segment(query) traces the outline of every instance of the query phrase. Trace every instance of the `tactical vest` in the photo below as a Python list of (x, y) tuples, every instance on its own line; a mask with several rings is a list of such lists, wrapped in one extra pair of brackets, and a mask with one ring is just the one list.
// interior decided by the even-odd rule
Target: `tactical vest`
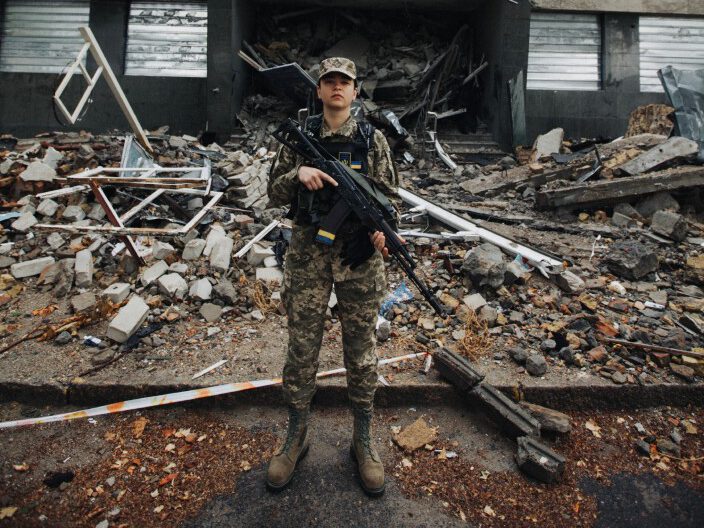
[[(357, 121), (357, 134), (349, 141), (330, 141), (329, 138), (320, 139), (323, 121), (322, 113), (306, 119), (305, 130), (318, 138), (322, 146), (335, 157), (359, 173), (367, 176), (369, 171), (368, 160), (369, 151), (371, 147), (375, 129), (371, 124), (365, 121)], [(309, 191), (302, 186), (299, 191), (296, 204), (292, 204), (292, 213), (294, 209), (296, 223), (303, 225), (319, 225), (322, 219), (328, 214), (332, 207), (334, 199), (334, 188), (327, 184), (323, 188), (314, 192)], [(345, 223), (341, 234), (350, 233), (357, 229), (356, 223), (351, 219)]]

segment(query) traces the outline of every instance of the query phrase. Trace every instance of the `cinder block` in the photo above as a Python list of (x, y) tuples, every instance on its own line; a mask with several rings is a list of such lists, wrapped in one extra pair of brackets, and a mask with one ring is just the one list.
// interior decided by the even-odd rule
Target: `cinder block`
[(121, 308), (117, 315), (110, 323), (107, 332), (107, 337), (119, 343), (124, 343), (141, 326), (148, 316), (149, 311), (149, 307), (141, 297), (134, 295), (126, 305)]
[(233, 239), (228, 237), (224, 237), (219, 240), (219, 242), (212, 250), (210, 254), (210, 266), (215, 270), (224, 273), (229, 269), (232, 255), (232, 250), (234, 243)]
[(130, 290), (130, 284), (126, 283), (114, 283), (103, 291), (102, 294), (106, 296), (109, 300), (116, 304), (121, 302), (129, 296)]
[(141, 275), (140, 280), (143, 286), (148, 286), (155, 281), (165, 273), (167, 272), (168, 268), (168, 264), (162, 260), (160, 260), (145, 270)]
[(94, 270), (92, 253), (87, 248), (76, 253), (75, 264), (75, 286), (78, 288), (90, 287), (92, 283)]
[(48, 266), (54, 263), (55, 259), (52, 257), (43, 257), (41, 258), (12, 264), (10, 269), (11, 273), (14, 278), (23, 278), (38, 275)]

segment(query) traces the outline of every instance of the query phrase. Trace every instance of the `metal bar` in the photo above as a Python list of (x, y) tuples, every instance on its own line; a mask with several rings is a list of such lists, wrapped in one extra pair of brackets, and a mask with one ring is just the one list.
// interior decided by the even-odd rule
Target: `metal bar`
[(611, 338), (604, 336), (600, 336), (598, 339), (607, 343), (621, 345), (627, 348), (629, 347), (642, 349), (648, 351), (663, 353), (671, 355), (680, 355), (700, 359), (704, 359), (704, 353), (700, 353), (668, 347), (624, 340)]
[(37, 194), (36, 197), (40, 199), (54, 198), (71, 194), (89, 189), (89, 186), (85, 185), (77, 185), (75, 186), (62, 188)]
[(90, 28), (86, 26), (82, 26), (79, 30), (85, 41), (91, 43), (90, 51), (99, 66), (103, 66), (106, 81), (135, 134), (136, 137), (140, 143), (151, 155), (155, 154), (146, 135), (120, 85)]
[[(109, 220), (114, 226), (122, 228), (124, 227), (117, 214), (97, 182), (91, 181), (89, 184), (97, 200), (103, 208)], [(120, 238), (125, 244), (130, 253), (137, 261), (141, 266), (145, 263), (143, 259), (139, 254), (134, 243), (134, 242), (130, 236), (125, 236)]]
[(184, 227), (180, 230), (182, 234), (188, 233), (208, 212), (222, 197), (224, 193), (222, 192), (216, 192), (211, 199)]
[(135, 206), (129, 210), (120, 217), (120, 221), (124, 224), (131, 218), (165, 192), (165, 189), (158, 189), (152, 193), (139, 203)]
[(112, 234), (117, 235), (150, 236), (177, 236), (181, 234), (181, 228), (175, 229), (148, 228), (150, 227), (141, 228), (108, 226), (83, 226), (52, 224), (36, 224), (32, 227), (35, 229), (50, 231), (54, 230), (63, 231), (71, 233), (91, 233), (95, 232)]
[(479, 235), (481, 239), (494, 244), (510, 254), (519, 254), (533, 266), (542, 270), (547, 273), (547, 268), (562, 269), (562, 262), (541, 253), (534, 249), (510, 240), (500, 235), (481, 227), (458, 216), (400, 187), (398, 191), (402, 200), (414, 206), (422, 206), (435, 218), (459, 231), (470, 231)]
[(279, 220), (274, 220), (266, 227), (262, 230), (250, 241), (234, 255), (234, 258), (237, 259), (247, 254), (247, 253), (255, 243), (261, 240), (272, 230), (279, 224)]

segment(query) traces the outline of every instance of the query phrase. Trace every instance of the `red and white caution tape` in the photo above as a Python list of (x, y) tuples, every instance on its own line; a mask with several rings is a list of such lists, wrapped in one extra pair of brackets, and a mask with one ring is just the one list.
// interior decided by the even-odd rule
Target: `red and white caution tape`
[[(160, 406), (199, 399), (269, 386), (277, 385), (283, 383), (281, 378), (268, 379), (226, 384), (215, 386), (123, 401), (83, 410), (41, 417), (10, 421), (0, 423), (0, 429), (12, 428), (39, 424), (72, 420)], [(421, 357), (427, 353), (417, 353), (386, 359), (380, 360), (378, 365), (384, 365)], [(345, 367), (318, 373), (317, 378), (328, 377), (345, 373)]]

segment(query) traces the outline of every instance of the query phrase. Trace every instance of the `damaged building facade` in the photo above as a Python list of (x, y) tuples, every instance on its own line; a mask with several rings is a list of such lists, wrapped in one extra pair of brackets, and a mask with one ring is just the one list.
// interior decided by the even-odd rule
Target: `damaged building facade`
[[(384, 18), (379, 39), (398, 34), (393, 51), (415, 57), (418, 67), (427, 69), (447, 45), (462, 27), (468, 30), (458, 55), (470, 58), (460, 65), (469, 73), (486, 62), (486, 66), (468, 83), (462, 107), (434, 107), (439, 113), (465, 109), (473, 132), (477, 126), (504, 149), (532, 142), (537, 135), (556, 126), (564, 128), (567, 137), (620, 137), (631, 111), (641, 104), (666, 102), (656, 72), (668, 63), (683, 69), (704, 68), (704, 4), (682, 0), (667, 1), (551, 0), (393, 1), (380, 3), (363, 0), (330, 2), (325, 9), (306, 1), (204, 0), (149, 2), (121, 0), (68, 0), (54, 1), (4, 0), (0, 2), (0, 129), (24, 136), (60, 127), (50, 100), (60, 74), (75, 57), (82, 44), (76, 28), (88, 24), (99, 41), (119, 81), (145, 127), (152, 129), (168, 123), (172, 132), (197, 133), (208, 130), (220, 137), (233, 133), (239, 126), (237, 115), (245, 95), (270, 89), (238, 54), (244, 40), (269, 46), (299, 39), (299, 29), (309, 36), (305, 57), (317, 59), (345, 34), (360, 33), (373, 41), (374, 21)], [(105, 84), (96, 86), (87, 114), (73, 129), (127, 129), (127, 123)], [(373, 100), (384, 91), (380, 70), (388, 70), (385, 83), (397, 80), (394, 68), (403, 69), (411, 84), (422, 75), (413, 64), (395, 59), (383, 67), (369, 62), (367, 76), (374, 86)], [(77, 99), (83, 88), (78, 81), (68, 85), (66, 100)], [(330, 21), (326, 34), (318, 30), (317, 16)], [(467, 131), (465, 116), (452, 117), (462, 133)], [(259, 42), (262, 32), (277, 36), (275, 41)], [(302, 58), (301, 49), (286, 50), (289, 58)], [(89, 56), (88, 71), (96, 69)], [(418, 20), (428, 21), (419, 30)]]

